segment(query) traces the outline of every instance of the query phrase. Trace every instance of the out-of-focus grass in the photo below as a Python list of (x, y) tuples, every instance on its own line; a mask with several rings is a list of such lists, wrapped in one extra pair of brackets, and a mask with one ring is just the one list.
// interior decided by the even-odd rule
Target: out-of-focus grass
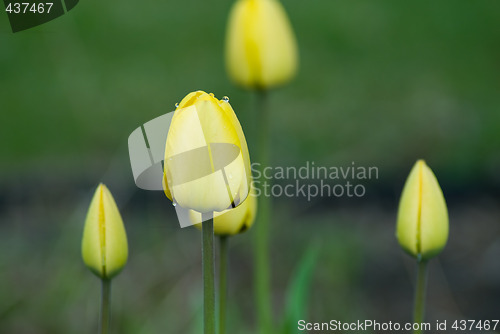
[[(311, 245), (322, 245), (306, 299), (309, 304), (305, 320), (322, 322), (334, 319), (344, 322), (368, 319), (398, 322), (409, 322), (412, 305), (412, 282), (415, 262), (403, 254), (394, 237), (395, 213), (388, 211), (385, 202), (345, 203), (337, 208), (318, 204), (278, 199), (273, 224), (272, 262), (273, 266), (273, 309), (277, 323), (287, 309), (285, 294), (291, 278), (296, 270), (298, 261)], [(32, 334), (51, 333), (93, 333), (97, 327), (100, 281), (85, 268), (80, 257), (80, 242), (86, 206), (92, 195), (90, 191), (67, 202), (74, 202), (74, 209), (60, 207), (10, 208), (2, 215), (0, 265), (2, 283), (0, 287), (0, 333)], [(113, 283), (113, 333), (200, 333), (202, 311), (200, 235), (197, 229), (178, 229), (173, 209), (160, 193), (146, 194), (136, 190), (127, 201), (117, 195), (117, 201), (122, 210), (129, 238), (130, 252), (129, 263)], [(500, 275), (497, 263), (499, 226), (495, 224), (500, 214), (494, 203), (483, 199), (469, 205), (455, 204), (450, 206), (452, 224), (450, 243), (438, 260), (431, 263), (428, 320), (491, 319), (495, 317), (500, 290), (497, 282)], [(255, 316), (251, 251), (253, 231), (231, 238), (228, 322), (228, 332), (255, 333)]]
[[(426, 158), (439, 177), (450, 204), (451, 227), (450, 244), (431, 270), (428, 311), (431, 319), (494, 318), (500, 296), (498, 257), (498, 197), (482, 196), (486, 186), (498, 189), (500, 100), (498, 91), (500, 41), (499, 1), (488, 0), (479, 2), (453, 1), (315, 1), (283, 0), (298, 36), (301, 54), (301, 70), (294, 82), (272, 94), (273, 163), (302, 166), (307, 159), (321, 165), (365, 164), (379, 167), (382, 180), (369, 184), (367, 199), (337, 201), (325, 199), (308, 203), (301, 199), (281, 199), (276, 202), (273, 223), (273, 306), (276, 316), (283, 315), (286, 287), (299, 259), (312, 241), (322, 244), (309, 298), (310, 321), (373, 319), (407, 322), (411, 311), (413, 262), (403, 255), (394, 237), (395, 209), (405, 176), (417, 158)], [(96, 327), (100, 282), (81, 264), (80, 241), (85, 213), (93, 185), (101, 180), (109, 184), (122, 210), (130, 241), (130, 262), (113, 286), (113, 317), (115, 333), (199, 333), (201, 324), (200, 237), (196, 230), (180, 230), (169, 203), (161, 194), (134, 190), (126, 148), (127, 136), (142, 123), (169, 111), (189, 91), (199, 89), (229, 96), (246, 132), (251, 151), (260, 130), (253, 111), (254, 102), (250, 95), (233, 87), (225, 76), (222, 54), (225, 20), (231, 2), (218, 3), (195, 0), (135, 3), (111, 0), (107, 1), (82, 1), (72, 12), (50, 23), (18, 34), (10, 34), (5, 13), (0, 13), (0, 196), (0, 333), (33, 334), (92, 333)], [(228, 322), (229, 332), (254, 333), (255, 319), (252, 283), (252, 231), (232, 239), (230, 294)]]
[[(297, 33), (301, 54), (301, 71), (294, 82), (276, 93), (273, 99), (275, 162), (298, 162), (307, 159), (328, 163), (356, 161), (378, 165), (390, 169), (405, 168), (418, 157), (426, 158), (457, 180), (471, 179), (480, 174), (498, 180), (495, 171), (500, 163), (496, 150), (500, 142), (497, 126), (500, 122), (498, 88), (500, 23), (495, 15), (500, 9), (498, 1), (422, 1), (415, 3), (396, 1), (311, 1), (285, 0), (285, 4)], [(70, 13), (48, 24), (17, 34), (9, 33), (5, 14), (1, 14), (0, 55), (0, 77), (1, 123), (5, 125), (0, 133), (1, 170), (10, 169), (19, 164), (58, 159), (85, 161), (102, 158), (119, 145), (140, 124), (168, 111), (188, 92), (197, 89), (212, 91), (218, 96), (228, 95), (251, 139), (259, 133), (249, 134), (253, 117), (252, 100), (243, 92), (233, 87), (225, 76), (222, 52), (226, 16), (231, 2), (216, 4), (192, 0), (137, 3), (111, 0), (103, 2), (83, 1)]]

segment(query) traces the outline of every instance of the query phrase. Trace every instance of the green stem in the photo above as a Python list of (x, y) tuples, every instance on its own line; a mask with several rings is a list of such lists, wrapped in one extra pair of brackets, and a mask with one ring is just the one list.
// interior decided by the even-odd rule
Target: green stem
[(260, 163), (261, 167), (266, 165), (269, 163), (270, 131), (270, 117), (268, 105), (269, 95), (266, 90), (258, 90), (257, 93), (257, 109), (258, 109), (256, 113), (257, 117), (258, 131), (258, 150), (257, 155), (258, 161), (256, 162)]
[[(259, 332), (266, 334), (272, 332), (271, 292), (270, 267), (270, 252), (269, 248), (270, 236), (270, 216), (271, 198), (262, 193), (259, 197), (257, 222), (255, 225), (256, 234), (255, 247), (255, 275), (257, 312)], [(260, 172), (269, 165), (269, 149), (270, 145), (269, 136), (269, 123), (270, 115), (267, 107), (268, 101), (268, 97), (266, 91), (260, 90), (257, 95), (258, 100), (257, 111), (257, 118), (259, 123), (258, 150), (257, 154)], [(262, 178), (256, 181), (264, 182)]]
[(219, 334), (225, 334), (226, 330), (226, 311), (227, 293), (228, 261), (228, 243), (229, 239), (226, 235), (219, 238), (220, 244), (220, 248), (219, 287)]
[[(425, 304), (427, 276), (427, 261), (418, 261), (417, 277), (417, 281), (415, 294), (414, 315), (414, 322), (419, 324), (423, 323), (425, 312)], [(419, 329), (414, 331), (414, 334), (421, 334), (423, 330)]]
[(109, 333), (110, 313), (111, 289), (111, 279), (102, 279), (101, 302), (100, 318), (99, 333), (101, 334), (105, 334)]
[[(215, 295), (214, 266), (214, 231), (212, 214), (210, 214), (210, 218), (202, 222), (202, 258), (203, 274), (204, 306), (204, 334), (215, 334)], [(206, 218), (204, 214), (202, 218)]]

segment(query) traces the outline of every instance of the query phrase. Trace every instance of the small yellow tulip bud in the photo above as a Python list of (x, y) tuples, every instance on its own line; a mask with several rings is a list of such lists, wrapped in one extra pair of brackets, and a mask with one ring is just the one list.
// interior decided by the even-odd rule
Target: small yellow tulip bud
[(236, 207), (247, 198), (250, 187), (251, 172), (249, 155), (246, 140), (239, 122), (227, 98), (218, 101), (213, 95), (199, 91), (188, 94), (179, 104), (172, 119), (166, 141), (164, 165), (164, 186), (167, 197), (182, 208), (194, 210), (201, 213), (210, 213)]
[(293, 78), (297, 70), (298, 64), (298, 50), (296, 40), (290, 23), (283, 7), (278, 0), (237, 0), (230, 12), (226, 36), (226, 67), (231, 79), (238, 84), (251, 89), (265, 89), (285, 83)]
[[(251, 192), (243, 203), (239, 206), (233, 209), (227, 210), (223, 212), (214, 212), (214, 234), (220, 236), (227, 236), (242, 233), (249, 229), (253, 224), (256, 216), (257, 208), (257, 199), (253, 186)], [(200, 222), (201, 220), (201, 214), (190, 209), (190, 218), (193, 223)], [(194, 225), (199, 229), (201, 229), (201, 224)]]
[(127, 262), (128, 254), (128, 246), (126, 233), (121, 216), (114, 200), (110, 192), (104, 184), (100, 184), (97, 188), (90, 205), (87, 215), (83, 234), (82, 247), (82, 256), (85, 264), (90, 270), (103, 279), (110, 279), (118, 274)]
[(449, 225), (447, 208), (442, 191), (435, 176), (431, 170), (423, 160), (419, 160), (414, 166), (409, 175), (404, 187), (400, 201), (398, 214), (397, 227), (397, 237), (400, 244), (406, 252), (420, 260), (427, 260), (436, 255), (445, 247), (448, 237)]

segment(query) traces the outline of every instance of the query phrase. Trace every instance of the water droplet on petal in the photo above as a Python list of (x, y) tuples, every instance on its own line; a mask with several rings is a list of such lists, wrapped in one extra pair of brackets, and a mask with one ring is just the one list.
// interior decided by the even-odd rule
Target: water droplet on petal
[(210, 93), (208, 94), (212, 97), (214, 97), (214, 93)]
[(179, 107), (179, 103), (175, 103), (175, 108), (178, 108)]
[(178, 204), (176, 202), (172, 202), (172, 203), (174, 207)]
[(223, 101), (228, 103), (229, 101), (229, 97), (225, 96), (222, 98)]

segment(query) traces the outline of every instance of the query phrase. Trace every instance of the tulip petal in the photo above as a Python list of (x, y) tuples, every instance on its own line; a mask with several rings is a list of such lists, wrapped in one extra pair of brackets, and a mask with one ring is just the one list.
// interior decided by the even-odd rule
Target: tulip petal
[(297, 45), (293, 30), (283, 7), (278, 0), (239, 0), (234, 5), (229, 16), (226, 39), (226, 60), (227, 70), (231, 78), (239, 84), (249, 88), (269, 88), (283, 83), (291, 79), (296, 73), (298, 62), (298, 56)]
[(165, 149), (164, 180), (166, 195), (182, 207), (205, 213), (224, 210), (237, 205), (248, 196), (250, 168), (248, 150), (241, 126), (228, 102), (217, 100), (213, 95), (202, 92), (194, 92), (187, 95), (180, 103), (174, 114), (168, 135)]
[(445, 246), (447, 242), (449, 231), (448, 214), (446, 205), (442, 191), (434, 174), (424, 162), (422, 169), (421, 219), (420, 222), (420, 245), (423, 258), (429, 258), (438, 254)]
[(443, 249), (446, 244), (448, 236), (448, 215), (446, 205), (442, 191), (435, 176), (431, 170), (423, 160), (419, 160), (412, 169), (404, 187), (399, 206), (397, 228), (397, 237), (400, 244), (409, 254), (421, 259), (428, 259), (436, 255)]
[[(251, 192), (241, 205), (233, 209), (226, 210), (222, 212), (214, 212), (214, 234), (220, 236), (234, 235), (248, 230), (253, 224), (255, 220), (257, 209), (257, 199), (254, 186)], [(190, 221), (199, 229), (201, 229), (201, 213), (191, 210), (190, 211)]]
[(397, 228), (397, 237), (400, 244), (407, 252), (416, 256), (419, 252), (418, 245), (419, 216), (420, 208), (420, 182), (421, 164), (417, 163), (412, 169), (406, 181), (400, 201), (398, 213)]
[(127, 262), (128, 254), (128, 247), (126, 234), (122, 219), (115, 202), (111, 194), (105, 185), (100, 184), (97, 189), (92, 200), (88, 211), (84, 229), (82, 244), (82, 255), (85, 263), (97, 276), (104, 278), (111, 278), (118, 274)]
[(104, 257), (103, 244), (100, 237), (102, 228), (104, 224), (104, 217), (102, 205), (102, 187), (99, 185), (91, 202), (87, 215), (84, 227), (84, 231), (82, 243), (82, 255), (85, 263), (96, 275), (100, 276), (104, 274)]

